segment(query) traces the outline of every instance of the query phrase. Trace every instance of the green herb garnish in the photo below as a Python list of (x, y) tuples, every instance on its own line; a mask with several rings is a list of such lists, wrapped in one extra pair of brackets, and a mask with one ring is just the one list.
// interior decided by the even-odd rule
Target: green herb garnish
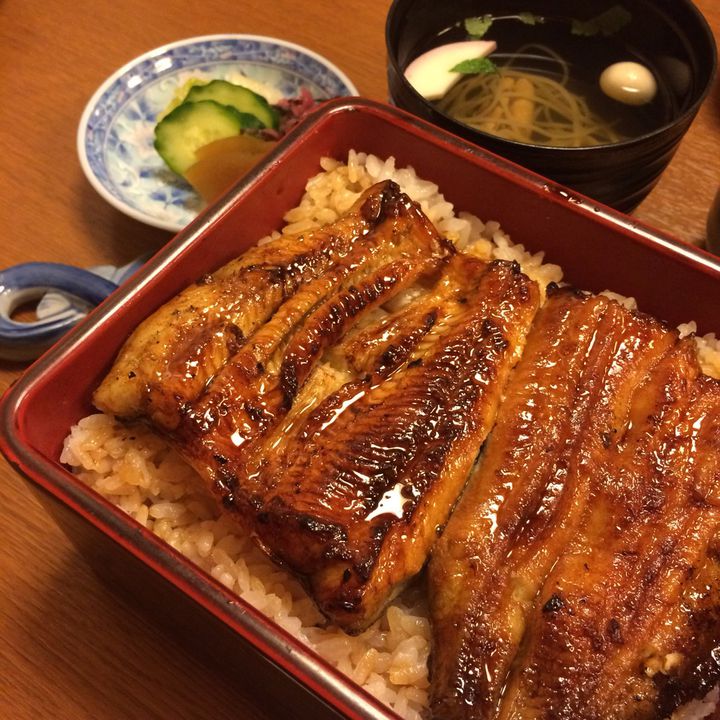
[(464, 19), (464, 26), (467, 33), (474, 38), (482, 38), (487, 33), (493, 22), (493, 17), (488, 14), (480, 17), (472, 17)]
[(571, 25), (571, 33), (578, 36), (589, 37), (599, 35), (607, 37), (616, 33), (632, 21), (632, 16), (627, 9), (620, 5), (614, 5), (606, 11), (591, 19), (584, 21), (573, 19)]
[(466, 18), (464, 21), (464, 26), (467, 33), (472, 37), (478, 39), (482, 38), (487, 32), (495, 20), (517, 20), (527, 25), (533, 25), (540, 24), (545, 22), (545, 18), (530, 12), (521, 12), (516, 15), (498, 16), (494, 16), (487, 14), (481, 16)]
[(484, 74), (498, 72), (497, 66), (488, 58), (484, 57), (480, 58), (468, 59), (460, 62), (451, 69), (451, 72), (455, 72), (463, 74)]
[[(595, 17), (588, 20), (571, 19), (571, 34), (587, 37), (601, 35), (606, 37), (616, 33), (632, 21), (632, 15), (624, 6), (617, 4)], [(517, 20), (527, 25), (541, 24), (546, 21), (544, 17), (530, 12), (521, 12), (516, 15), (498, 16), (487, 14), (480, 16), (465, 18), (464, 23), (465, 30), (471, 38), (479, 39), (485, 36), (495, 20)]]

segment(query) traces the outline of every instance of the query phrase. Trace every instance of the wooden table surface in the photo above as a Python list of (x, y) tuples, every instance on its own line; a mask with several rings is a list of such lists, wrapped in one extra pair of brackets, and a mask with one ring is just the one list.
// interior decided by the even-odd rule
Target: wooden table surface
[[(328, 0), (300, 3), (283, 0), (205, 0), (201, 3), (181, 3), (170, 0), (6, 0), (0, 6), (0, 138), (2, 150), (0, 204), (3, 238), (0, 242), (0, 267), (33, 260), (68, 261), (83, 267), (103, 262), (120, 265), (168, 240), (169, 234), (129, 219), (105, 203), (84, 179), (75, 151), (75, 132), (83, 107), (98, 85), (120, 65), (156, 46), (194, 35), (237, 32), (276, 36), (305, 45), (326, 56), (349, 74), (365, 97), (386, 100), (384, 22), (389, 0), (347, 0), (341, 5)], [(138, 609), (119, 598), (99, 582), (4, 460), (0, 462), (0, 717), (10, 720), (60, 720), (180, 718), (265, 718), (286, 716), (280, 691), (265, 694), (242, 676), (232, 683), (211, 673), (193, 654), (180, 647)], [(641, 219), (697, 245), (704, 241), (706, 214), (720, 182), (720, 88), (717, 82), (661, 182), (635, 213)], [(0, 392), (22, 373), (23, 364), (0, 361)], [(720, 38), (720, 4), (715, 0), (697, 0), (716, 33)]]

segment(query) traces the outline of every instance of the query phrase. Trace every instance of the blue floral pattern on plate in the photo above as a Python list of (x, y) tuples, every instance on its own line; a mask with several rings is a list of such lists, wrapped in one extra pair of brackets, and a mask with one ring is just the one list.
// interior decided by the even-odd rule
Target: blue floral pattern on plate
[(244, 35), (223, 35), (193, 38), (156, 49), (128, 63), (108, 79), (93, 96), (83, 113), (78, 133), (78, 150), (82, 167), (90, 182), (103, 197), (127, 215), (151, 225), (173, 231), (179, 231), (192, 220), (203, 206), (202, 200), (184, 181), (167, 168), (153, 147), (155, 118), (170, 102), (178, 88), (191, 78), (209, 80), (218, 78), (244, 85), (263, 95), (273, 104), (284, 97), (295, 97), (303, 86), (317, 99), (357, 94), (357, 90), (344, 73), (319, 55), (297, 45), (272, 38)]

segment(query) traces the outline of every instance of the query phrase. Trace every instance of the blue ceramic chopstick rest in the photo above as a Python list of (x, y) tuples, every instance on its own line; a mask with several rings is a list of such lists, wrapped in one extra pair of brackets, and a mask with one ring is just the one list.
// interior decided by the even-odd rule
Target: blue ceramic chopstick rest
[[(38, 356), (87, 314), (90, 309), (101, 302), (141, 267), (143, 260), (136, 260), (122, 267), (101, 266), (87, 270), (58, 263), (31, 262), (14, 266), (0, 271), (0, 358), (12, 360), (27, 360)], [(37, 319), (27, 322), (13, 320), (12, 316), (19, 307), (38, 301), (35, 312)]]

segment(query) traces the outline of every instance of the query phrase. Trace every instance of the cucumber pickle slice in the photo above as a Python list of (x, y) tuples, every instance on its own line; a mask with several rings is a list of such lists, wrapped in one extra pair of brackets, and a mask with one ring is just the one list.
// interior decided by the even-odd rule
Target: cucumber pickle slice
[(185, 98), (185, 102), (195, 102), (205, 100), (213, 100), (221, 104), (232, 106), (240, 112), (247, 113), (254, 115), (267, 127), (277, 129), (279, 122), (279, 115), (276, 109), (271, 106), (264, 97), (243, 86), (233, 84), (227, 81), (218, 79), (205, 84), (192, 85)]
[(234, 107), (208, 99), (191, 102), (184, 102), (167, 115), (156, 125), (154, 146), (167, 165), (175, 172), (181, 175), (196, 161), (195, 150), (213, 141), (239, 134), (247, 129), (257, 129), (263, 127), (262, 121), (253, 114), (239, 111)]

